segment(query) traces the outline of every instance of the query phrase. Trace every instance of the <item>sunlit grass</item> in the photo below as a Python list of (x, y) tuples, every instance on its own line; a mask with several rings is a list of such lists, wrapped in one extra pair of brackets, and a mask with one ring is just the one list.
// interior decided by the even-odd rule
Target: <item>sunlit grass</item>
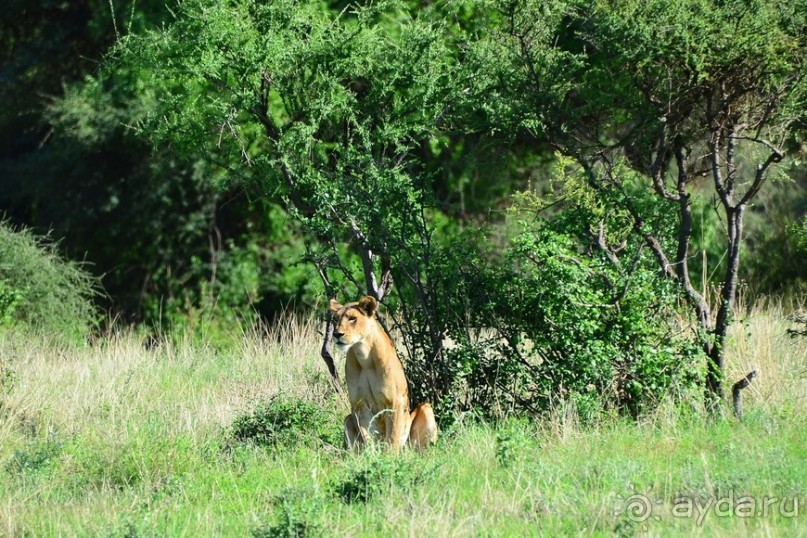
[[(239, 330), (226, 341), (213, 343), (193, 338), (160, 341), (129, 330), (78, 348), (5, 334), (0, 341), (4, 369), (0, 413), (0, 534), (43, 536), (160, 536), (409, 535), (413, 536), (618, 535), (806, 535), (807, 419), (804, 410), (807, 339), (794, 339), (785, 334), (790, 323), (780, 303), (753, 308), (732, 330), (728, 380), (740, 377), (755, 366), (762, 374), (745, 395), (746, 419), (707, 419), (695, 408), (665, 403), (655, 412), (635, 421), (610, 416), (581, 425), (572, 408), (541, 421), (509, 420), (493, 427), (466, 415), (442, 435), (439, 445), (422, 454), (407, 452), (396, 459), (378, 450), (359, 455), (344, 452), (337, 442), (303, 435), (270, 447), (231, 439), (233, 420), (278, 394), (311, 402), (337, 420), (348, 409), (344, 399), (333, 395), (319, 352), (318, 328), (310, 320), (291, 319), (267, 331)], [(766, 517), (722, 516), (713, 509), (702, 517), (676, 517), (676, 501), (735, 500), (744, 496), (792, 499), (802, 508), (798, 516), (774, 508)], [(654, 511), (645, 520), (626, 511), (626, 499), (648, 499)]]

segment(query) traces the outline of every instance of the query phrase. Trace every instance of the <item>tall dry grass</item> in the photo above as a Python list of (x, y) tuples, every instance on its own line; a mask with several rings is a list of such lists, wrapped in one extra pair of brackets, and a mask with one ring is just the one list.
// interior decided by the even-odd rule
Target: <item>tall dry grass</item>
[(204, 435), (230, 423), (235, 415), (249, 408), (258, 400), (281, 394), (316, 399), (326, 398), (329, 387), (319, 352), (320, 340), (313, 319), (290, 316), (274, 326), (250, 329), (236, 328), (225, 344), (200, 343), (199, 338), (158, 339), (130, 330), (116, 331), (88, 346), (66, 346), (54, 341), (0, 333), (0, 353), (5, 377), (0, 424), (0, 447), (14, 446), (12, 440), (21, 429), (32, 435), (54, 430), (64, 436), (81, 435), (93, 429), (103, 435), (121, 439), (138, 434), (138, 428), (146, 424), (166, 435), (195, 434)]
[(795, 411), (802, 411), (807, 403), (807, 337), (790, 335), (788, 330), (794, 328), (797, 314), (804, 306), (801, 302), (774, 297), (760, 299), (748, 306), (742, 299), (738, 305), (735, 321), (730, 329), (726, 357), (726, 378), (730, 394), (730, 384), (740, 379), (753, 370), (758, 370), (758, 377), (743, 393), (744, 406), (750, 409), (757, 407), (769, 410), (786, 407)]
[[(332, 397), (327, 372), (319, 354), (321, 328), (314, 319), (288, 316), (275, 326), (253, 329), (236, 328), (224, 346), (200, 342), (199, 338), (155, 339), (132, 330), (117, 331), (84, 347), (67, 346), (51, 340), (28, 338), (0, 332), (0, 353), (3, 371), (2, 418), (0, 422), (0, 446), (5, 446), (19, 429), (35, 432), (57, 431), (70, 436), (102, 427), (110, 435), (128, 436), (146, 416), (151, 424), (163, 424), (165, 434), (205, 433), (230, 423), (235, 415), (261, 400), (279, 393), (322, 401)], [(807, 397), (807, 338), (792, 337), (787, 332), (793, 325), (792, 306), (770, 298), (744, 309), (732, 327), (727, 350), (726, 380), (730, 383), (756, 368), (760, 375), (744, 393), (745, 408), (803, 408)], [(346, 400), (335, 403), (347, 409)]]
[[(639, 527), (613, 508), (636, 488), (660, 495), (667, 508), (678, 491), (715, 496), (735, 486), (756, 495), (796, 493), (804, 473), (796, 460), (804, 404), (807, 338), (791, 338), (786, 332), (792, 325), (787, 306), (771, 300), (746, 309), (733, 328), (729, 345), (727, 378), (731, 381), (757, 366), (761, 375), (746, 392), (745, 411), (773, 415), (772, 421), (724, 422), (713, 426), (702, 420), (680, 420), (673, 407), (637, 424), (619, 420), (582, 426), (573, 413), (560, 410), (555, 418), (539, 424), (517, 421), (493, 428), (460, 418), (435, 449), (424, 455), (408, 453), (394, 459), (377, 452), (358, 456), (338, 450), (226, 448), (227, 431), (236, 416), (254, 410), (256, 402), (280, 394), (313, 400), (332, 409), (347, 410), (347, 402), (334, 396), (320, 353), (320, 328), (312, 319), (290, 317), (275, 326), (258, 330), (239, 329), (219, 343), (193, 337), (156, 340), (134, 331), (119, 331), (82, 348), (0, 333), (3, 378), (0, 411), (0, 535), (169, 535), (245, 535), (263, 523), (272, 529), (288, 516), (310, 518), (325, 533), (356, 536), (398, 534), (446, 536), (564, 534), (584, 528), (596, 534), (631, 533)], [(378, 497), (366, 504), (346, 504), (333, 494), (334, 484), (361, 480), (368, 465), (384, 465)], [(792, 520), (754, 520), (754, 528), (737, 519), (717, 521), (721, 533), (740, 535), (750, 528), (771, 535), (792, 535)], [(671, 534), (711, 534), (663, 513), (662, 529)], [(407, 485), (409, 470), (430, 469), (416, 485)], [(53, 461), (40, 462), (37, 456), (53, 446)], [(283, 515), (284, 502), (301, 508)], [(15, 469), (14, 463), (31, 463), (31, 468)]]

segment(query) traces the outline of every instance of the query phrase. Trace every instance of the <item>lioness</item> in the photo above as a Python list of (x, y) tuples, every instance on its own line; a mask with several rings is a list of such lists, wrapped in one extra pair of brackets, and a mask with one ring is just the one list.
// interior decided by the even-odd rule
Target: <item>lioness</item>
[(361, 448), (371, 436), (384, 439), (396, 453), (407, 441), (412, 447), (421, 448), (437, 441), (437, 427), (432, 406), (428, 403), (423, 403), (410, 412), (407, 382), (397, 353), (389, 337), (376, 320), (377, 301), (372, 296), (365, 296), (357, 302), (342, 305), (334, 300), (330, 300), (330, 308), (334, 313), (333, 335), (337, 348), (347, 352), (345, 371), (351, 410), (344, 423), (347, 447)]

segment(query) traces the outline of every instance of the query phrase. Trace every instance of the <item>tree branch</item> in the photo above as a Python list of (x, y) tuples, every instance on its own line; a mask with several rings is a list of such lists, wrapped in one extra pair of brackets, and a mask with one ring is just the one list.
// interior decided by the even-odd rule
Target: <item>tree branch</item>
[(712, 135), (709, 142), (710, 153), (712, 164), (712, 172), (715, 188), (724, 206), (727, 208), (731, 207), (731, 201), (729, 192), (726, 189), (722, 173), (722, 160), (720, 152), (721, 150), (720, 144), (721, 140), (721, 136), (719, 128), (712, 131)]
[(618, 268), (621, 266), (617, 252), (625, 247), (622, 244), (622, 248), (612, 249), (607, 243), (605, 229), (605, 223), (602, 219), (598, 224), (598, 229), (596, 234), (591, 230), (592, 235), (595, 237), (597, 246), (606, 256), (613, 265)]
[(659, 196), (671, 201), (679, 201), (679, 197), (668, 191), (664, 185), (664, 178), (667, 166), (667, 149), (666, 145), (667, 125), (666, 118), (662, 118), (656, 151), (656, 157), (651, 166), (651, 174), (654, 188)]
[(374, 261), (375, 255), (369, 244), (368, 240), (355, 221), (351, 218), (349, 224), (354, 237), (359, 244), (359, 255), (361, 260), (368, 293), (380, 302), (388, 292), (391, 287), (392, 280), (389, 271), (389, 262), (386, 262), (387, 270), (382, 277), (382, 285), (379, 285), (375, 273)]
[[(323, 342), (321, 347), (320, 354), (327, 366), (331, 379), (331, 383), (337, 393), (342, 393), (342, 389), (335, 366), (335, 362), (330, 352), (330, 347), (332, 336), (332, 314), (329, 308), (326, 312)], [(322, 281), (325, 288), (328, 299), (335, 299), (335, 294), (325, 268), (312, 257), (310, 257)]]
[(686, 189), (688, 179), (685, 152), (684, 148), (679, 146), (676, 150), (675, 154), (678, 170), (678, 178), (677, 185), (679, 205), (679, 218), (678, 245), (676, 255), (676, 273), (681, 284), (694, 306), (702, 327), (708, 327), (710, 323), (710, 309), (704, 297), (692, 285), (688, 269), (688, 255), (693, 226), (690, 196)]
[(753, 370), (744, 377), (735, 383), (732, 388), (732, 395), (735, 414), (740, 420), (743, 416), (742, 401), (742, 396), (741, 391), (748, 387), (753, 380), (758, 374), (758, 370)]
[(753, 183), (749, 189), (742, 198), (738, 204), (738, 206), (745, 206), (750, 200), (756, 196), (767, 178), (767, 171), (772, 164), (779, 163), (784, 158), (784, 154), (779, 150), (774, 147), (772, 152), (765, 161), (765, 162), (758, 165)]
[(732, 196), (735, 183), (735, 178), (737, 170), (735, 160), (736, 141), (738, 140), (738, 132), (742, 130), (743, 126), (732, 124), (729, 131), (726, 153), (726, 167), (727, 171), (725, 183), (726, 193), (729, 198)]

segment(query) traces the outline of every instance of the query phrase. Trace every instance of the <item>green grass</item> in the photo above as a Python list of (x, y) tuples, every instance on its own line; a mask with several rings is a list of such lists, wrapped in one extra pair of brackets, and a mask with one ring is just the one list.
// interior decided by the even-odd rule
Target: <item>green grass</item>
[[(155, 345), (133, 333), (113, 335), (85, 348), (70, 348), (11, 335), (0, 337), (6, 372), (0, 408), (0, 535), (59, 536), (437, 536), (602, 535), (807, 536), (807, 416), (805, 412), (807, 340), (786, 337), (788, 322), (776, 305), (754, 311), (733, 333), (729, 373), (735, 377), (752, 364), (763, 370), (759, 380), (746, 391), (746, 418), (707, 420), (698, 410), (667, 405), (636, 422), (609, 416), (583, 426), (572, 409), (542, 420), (509, 420), (490, 426), (465, 415), (426, 453), (407, 452), (396, 458), (376, 449), (357, 456), (340, 449), (339, 428), (347, 403), (333, 395), (318, 353), (316, 326), (293, 320), (267, 334), (247, 333), (222, 346), (182, 342)], [(743, 517), (725, 512), (748, 508), (751, 497), (761, 513), (765, 498), (773, 499), (765, 514)], [(645, 519), (629, 509), (644, 501), (653, 508)]]

